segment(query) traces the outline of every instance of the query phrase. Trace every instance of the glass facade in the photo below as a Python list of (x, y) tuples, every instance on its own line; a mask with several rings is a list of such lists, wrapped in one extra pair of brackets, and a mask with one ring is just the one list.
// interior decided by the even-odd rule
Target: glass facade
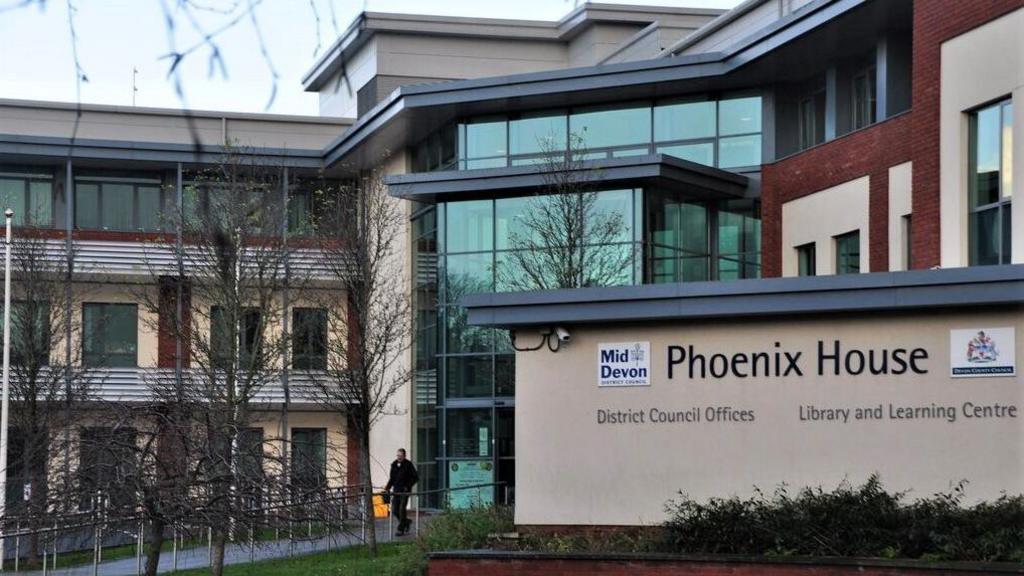
[(163, 227), (162, 216), (164, 203), (161, 179), (120, 178), (110, 177), (87, 177), (81, 176), (75, 178), (75, 227), (79, 229), (96, 230), (157, 232)]
[(508, 485), (494, 493), (495, 500), (513, 499), (515, 460), (514, 431), (515, 384), (514, 353), (507, 331), (470, 326), (459, 300), (466, 294), (477, 293), (757, 277), (760, 272), (760, 207), (754, 199), (697, 203), (665, 190), (622, 189), (554, 195), (541, 195), (451, 202), (417, 208), (412, 221), (416, 327), (414, 391), (415, 459), (426, 489), (459, 484), (465, 461)]
[(571, 149), (581, 160), (661, 153), (702, 164), (728, 169), (756, 169), (762, 162), (762, 103), (760, 95), (719, 99), (658, 101), (525, 113), (514, 116), (493, 116), (474, 118), (448, 126), (431, 135), (413, 149), (412, 171), (467, 170), (536, 164)]
[(969, 192), (969, 265), (1009, 264), (1011, 258), (1012, 148), (1013, 105), (1011, 101), (1004, 101), (974, 112), (970, 117), (970, 141), (968, 178)]
[(24, 172), (26, 173), (0, 171), (0, 202), (4, 209), (11, 208), (14, 212), (12, 223), (17, 226), (53, 227), (53, 177), (49, 174)]

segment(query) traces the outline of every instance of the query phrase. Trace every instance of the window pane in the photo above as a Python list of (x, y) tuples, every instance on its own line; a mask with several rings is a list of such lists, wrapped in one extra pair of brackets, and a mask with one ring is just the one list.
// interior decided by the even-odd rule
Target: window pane
[(714, 166), (714, 145), (710, 142), (703, 143), (682, 145), (659, 146), (656, 152), (677, 157), (681, 159), (690, 161), (709, 166)]
[(478, 158), (498, 156), (505, 156), (507, 152), (507, 141), (506, 136), (507, 122), (503, 119), (497, 121), (472, 123), (465, 126), (466, 141), (465, 158)]
[(573, 138), (578, 138), (582, 147), (586, 149), (643, 144), (649, 143), (651, 139), (651, 112), (649, 107), (592, 111), (573, 114), (570, 119), (570, 133)]
[(971, 187), (971, 207), (983, 206), (995, 202), (999, 199), (1000, 167), (1000, 106), (993, 106), (978, 112), (972, 117), (971, 167), (969, 176)]
[(735, 134), (753, 133), (761, 131), (761, 97), (749, 97), (730, 100), (724, 100), (719, 103), (719, 136), (725, 136)]
[(616, 286), (632, 284), (633, 258), (634, 244), (622, 244), (618, 245), (595, 245), (582, 247), (581, 265), (582, 269), (582, 287), (603, 286)]
[(469, 160), (465, 161), (465, 169), (469, 170), (506, 167), (507, 161), (506, 157), (502, 156), (503, 157), (481, 159)]
[(564, 114), (550, 116), (525, 116), (509, 123), (509, 142), (511, 155), (545, 153), (565, 150), (567, 146), (566, 141), (567, 120)]
[(539, 201), (541, 197), (526, 197), (501, 198), (495, 201), (495, 224), (496, 250), (503, 250), (513, 248), (513, 241), (520, 245), (525, 240), (533, 237), (526, 218), (532, 205)]
[(495, 396), (514, 396), (515, 390), (515, 358), (514, 354), (503, 354), (495, 356)]
[(449, 409), (447, 413), (447, 436), (448, 456), (453, 457), (488, 457), (492, 455), (491, 444), (493, 426), (490, 409)]
[(1000, 263), (1001, 234), (1000, 227), (1000, 208), (996, 206), (987, 210), (971, 213), (969, 218), (970, 252), (970, 265), (992, 265)]
[(447, 352), (452, 353), (477, 352), (490, 352), (492, 329), (476, 326), (472, 326), (468, 324), (466, 309), (458, 306), (452, 306), (447, 308)]
[(798, 276), (812, 276), (816, 275), (816, 252), (814, 244), (808, 244), (797, 248), (798, 262)]
[(457, 303), (458, 299), (467, 294), (491, 292), (493, 288), (493, 260), (492, 253), (478, 254), (452, 255), (447, 256), (446, 278), (447, 296), (448, 302)]
[(295, 308), (293, 312), (293, 335), (292, 366), (297, 369), (320, 370), (326, 369), (327, 348), (327, 311), (323, 309)]
[(1002, 128), (1002, 183), (1001, 181), (1002, 190), (1001, 194), (1003, 198), (1009, 198), (1012, 194), (1012, 176), (1013, 172), (1012, 168), (1013, 156), (1013, 107), (1012, 103), (1006, 103), (1003, 105)]
[(292, 452), (291, 481), (299, 501), (326, 485), (326, 429), (318, 428), (292, 428)]
[(836, 247), (836, 274), (848, 274), (860, 272), (860, 242), (859, 231), (858, 231), (835, 237)]
[(133, 184), (120, 184), (104, 183), (101, 188), (102, 198), (102, 208), (101, 220), (104, 229), (126, 231), (132, 230), (131, 224), (134, 201)]
[(719, 167), (724, 168), (758, 166), (761, 162), (761, 135), (757, 135), (725, 138), (719, 139)]
[(447, 231), (446, 248), (448, 252), (462, 252), (492, 250), (493, 232), (492, 200), (479, 200), (477, 201), (455, 202), (447, 204)]
[(138, 229), (144, 231), (157, 231), (161, 229), (162, 210), (161, 199), (161, 191), (159, 187), (143, 186), (138, 187)]
[(633, 219), (632, 215), (633, 199), (632, 190), (626, 189), (583, 194), (582, 203), (585, 235), (583, 239), (583, 244), (601, 244), (627, 242), (633, 240)]
[(492, 389), (493, 371), (491, 354), (482, 356), (463, 356), (447, 358), (447, 397), (452, 398), (487, 397), (492, 396)]
[(30, 190), (29, 221), (35, 225), (40, 226), (52, 226), (52, 205), (53, 201), (52, 186), (52, 182), (30, 182), (29, 186)]
[(76, 227), (83, 229), (97, 229), (100, 227), (98, 206), (98, 185), (92, 184), (75, 183), (75, 201)]
[(86, 366), (105, 367), (137, 367), (137, 307), (133, 304), (83, 304), (83, 362)]
[(25, 223), (26, 189), (26, 181), (22, 179), (0, 179), (0, 212), (10, 207), (15, 213), (11, 223), (15, 225), (22, 225)]
[(683, 140), (714, 137), (716, 122), (716, 102), (696, 102), (655, 106), (654, 111), (654, 139), (658, 142), (674, 140)]

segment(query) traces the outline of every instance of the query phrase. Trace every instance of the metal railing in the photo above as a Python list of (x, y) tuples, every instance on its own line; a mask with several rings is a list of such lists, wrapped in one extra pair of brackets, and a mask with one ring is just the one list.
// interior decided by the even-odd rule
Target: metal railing
[[(290, 557), (298, 551), (298, 543), (308, 542), (305, 553), (318, 551), (322, 543), (328, 550), (339, 546), (366, 543), (371, 524), (377, 530), (377, 510), (367, 511), (364, 486), (342, 486), (309, 492), (297, 496), (261, 494), (256, 505), (232, 510), (227, 536), (229, 544), (248, 548), (250, 563), (255, 561), (257, 547), (270, 542)], [(92, 574), (97, 575), (105, 554), (118, 547), (118, 559), (134, 557), (137, 574), (143, 574), (148, 531), (152, 520), (136, 509), (129, 512), (111, 505), (109, 494), (97, 493), (90, 501), (90, 510), (34, 518), (30, 516), (9, 516), (0, 523), (4, 538), (9, 544), (0, 556), (12, 560), (15, 574), (21, 568), (27, 542), (36, 537), (41, 570), (44, 575), (60, 566), (62, 556), (74, 555), (78, 566), (92, 564)], [(164, 545), (170, 544), (171, 570), (177, 571), (181, 551), (201, 549), (205, 544), (210, 563), (213, 557), (214, 527), (209, 521), (208, 509), (196, 508), (189, 517), (181, 518), (165, 527)], [(390, 503), (385, 504), (387, 536), (379, 541), (392, 542), (395, 538), (395, 514), (391, 504), (396, 496), (408, 498), (411, 535), (418, 538), (424, 513), (420, 499), (440, 496), (446, 507), (454, 492), (504, 489), (506, 502), (509, 488), (504, 481), (459, 487), (391, 493)], [(387, 492), (374, 488), (372, 496), (381, 497)], [(90, 552), (89, 561), (82, 562), (83, 552)], [(130, 545), (134, 554), (123, 554)], [(481, 499), (483, 505), (490, 499)]]

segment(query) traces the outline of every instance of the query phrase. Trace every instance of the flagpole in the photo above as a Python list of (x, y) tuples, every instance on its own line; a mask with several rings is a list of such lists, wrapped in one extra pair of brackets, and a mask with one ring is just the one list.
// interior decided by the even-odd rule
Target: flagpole
[(0, 571), (3, 571), (5, 555), (6, 510), (7, 466), (9, 413), (9, 387), (10, 341), (11, 277), (10, 269), (11, 261), (12, 225), (13, 210), (9, 208), (5, 211), (6, 231), (4, 280), (3, 339), (2, 392), (0, 394)]

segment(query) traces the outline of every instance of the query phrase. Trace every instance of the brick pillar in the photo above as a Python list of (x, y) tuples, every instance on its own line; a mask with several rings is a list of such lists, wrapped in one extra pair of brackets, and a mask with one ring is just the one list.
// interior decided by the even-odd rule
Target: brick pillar
[[(160, 276), (158, 286), (158, 368), (175, 368), (177, 347), (176, 342), (176, 335), (180, 331), (176, 330), (177, 310), (177, 277), (165, 276)], [(182, 336), (182, 366), (186, 368), (190, 367), (190, 342), (187, 336), (191, 322), (191, 310), (190, 306), (191, 292), (190, 286), (187, 281), (182, 288), (182, 326), (180, 332)]]

